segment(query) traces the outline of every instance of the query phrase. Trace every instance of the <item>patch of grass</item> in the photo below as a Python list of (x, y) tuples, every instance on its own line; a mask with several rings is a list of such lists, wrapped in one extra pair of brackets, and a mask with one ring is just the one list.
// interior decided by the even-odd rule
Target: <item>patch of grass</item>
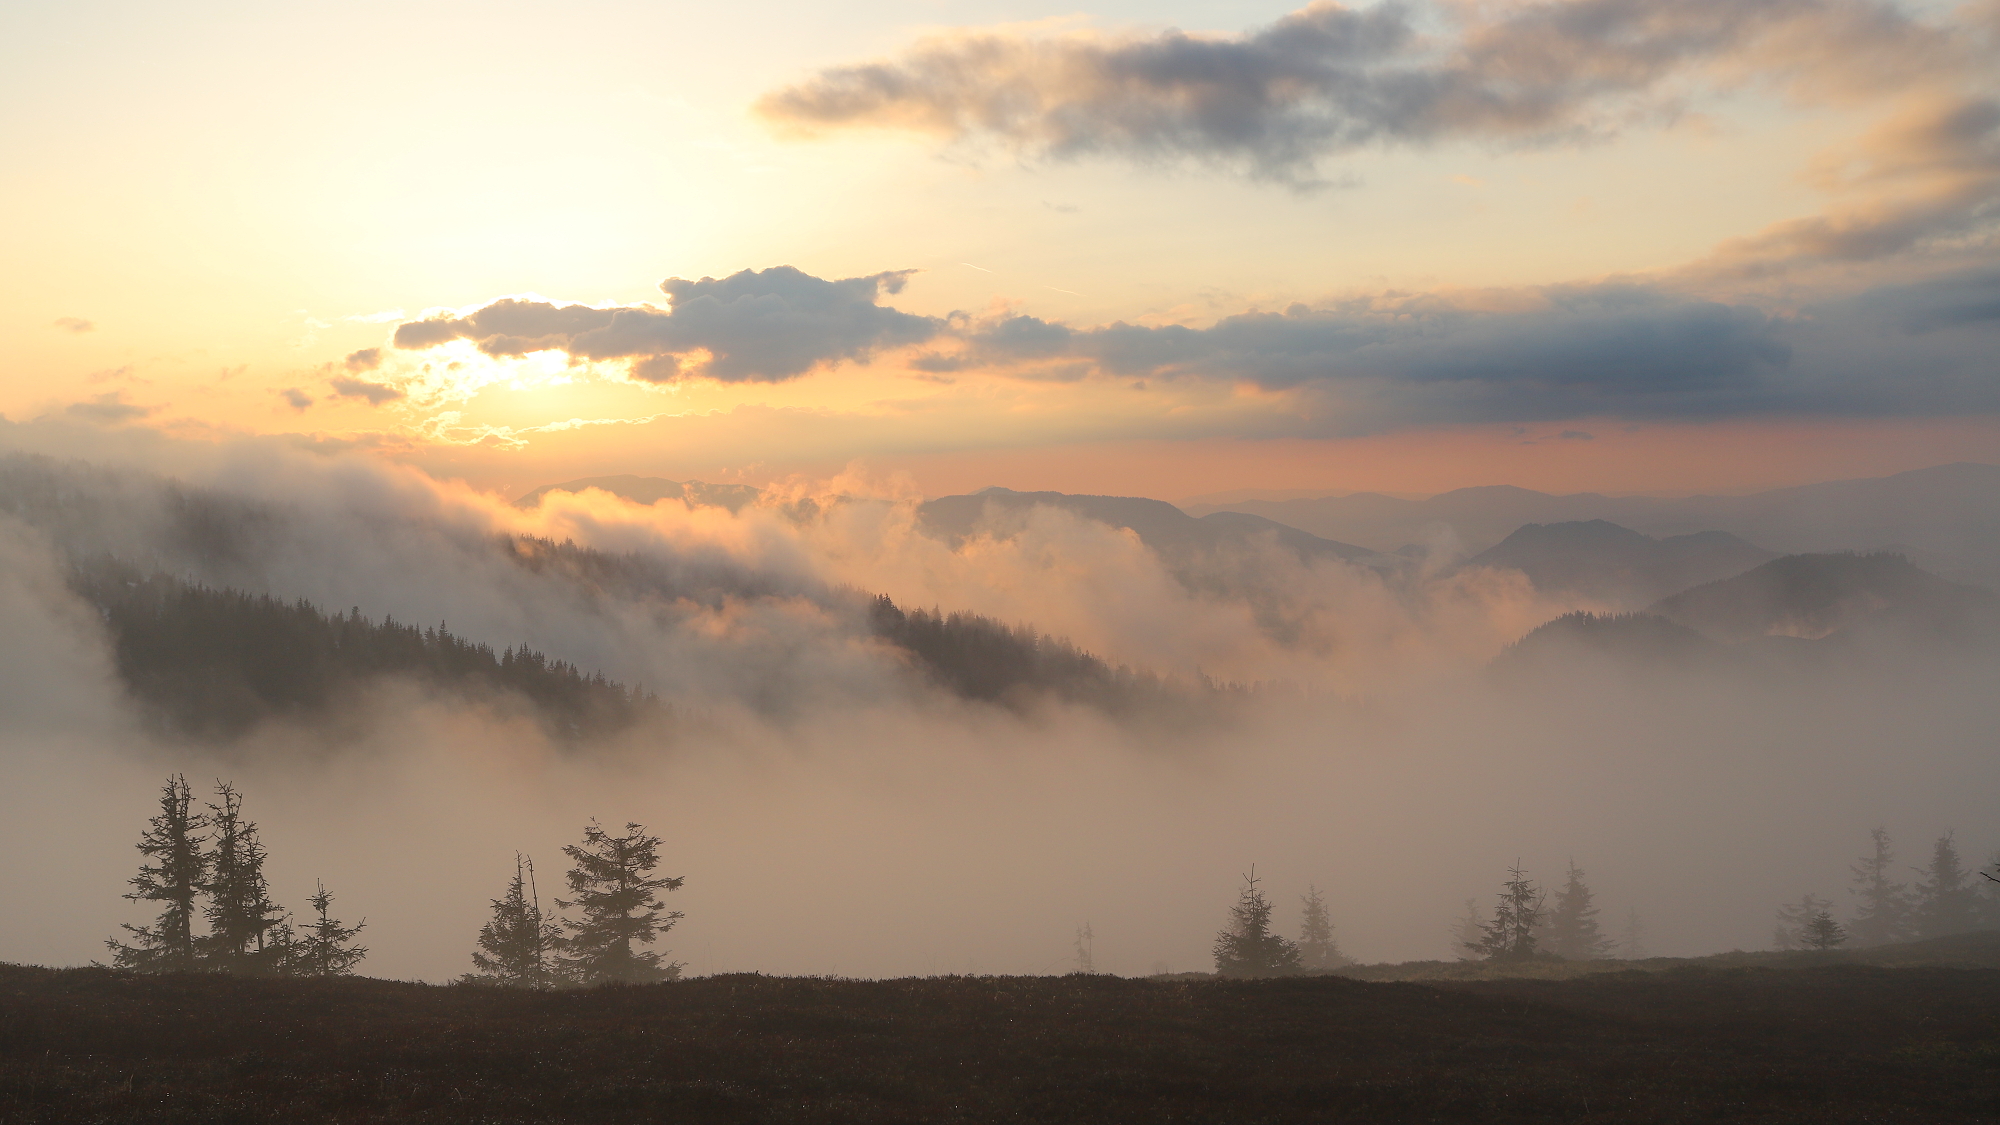
[(2000, 970), (1848, 966), (1606, 972), (1574, 980), (1367, 982), (1328, 976), (1250, 981), (968, 977), (865, 981), (735, 975), (551, 994), (355, 979), (289, 981), (0, 967), (0, 1120), (7, 1122), (864, 1122), (1973, 1122), (2000, 1118), (2000, 1069), (1984, 1063), (2000, 1005)]

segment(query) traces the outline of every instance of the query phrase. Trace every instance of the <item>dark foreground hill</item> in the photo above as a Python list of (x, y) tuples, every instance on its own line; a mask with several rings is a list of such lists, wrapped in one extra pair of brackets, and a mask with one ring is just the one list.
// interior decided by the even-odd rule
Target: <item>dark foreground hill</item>
[(741, 975), (553, 994), (345, 979), (306, 982), (0, 967), (0, 1117), (11, 1125), (64, 1122), (1122, 1122), (1976, 1122), (2000, 1115), (2000, 973), (1976, 970), (1847, 968), (1615, 974), (1574, 981), (1370, 983), (1331, 977), (1254, 981), (1148, 981), (1108, 977), (915, 979), (875, 982)]

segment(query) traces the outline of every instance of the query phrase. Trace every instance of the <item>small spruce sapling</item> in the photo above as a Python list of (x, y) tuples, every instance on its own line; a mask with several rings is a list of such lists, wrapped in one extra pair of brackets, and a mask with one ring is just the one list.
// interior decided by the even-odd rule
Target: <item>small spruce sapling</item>
[(1353, 963), (1339, 950), (1324, 897), (1314, 885), (1310, 885), (1307, 894), (1301, 897), (1302, 913), (1301, 937), (1297, 945), (1299, 951), (1301, 968), (1306, 971), (1328, 971)]
[(1917, 884), (1913, 914), (1916, 937), (1928, 939), (1966, 932), (1974, 927), (1975, 900), (1969, 873), (1965, 868), (1955, 845), (1954, 833), (1948, 831), (1935, 842), (1930, 863), (1920, 872), (1926, 877)]
[(1077, 972), (1088, 975), (1096, 972), (1094, 962), (1094, 935), (1091, 925), (1087, 922), (1076, 929), (1074, 945)]
[(1517, 864), (1509, 869), (1509, 878), (1503, 885), (1493, 919), (1480, 924), (1481, 935), (1475, 947), (1486, 959), (1497, 961), (1517, 961), (1533, 959), (1537, 952), (1537, 931), (1546, 916), (1545, 895)]
[(191, 792), (183, 775), (174, 775), (162, 788), (159, 814), (152, 818), (137, 847), (147, 861), (129, 882), (132, 890), (122, 896), (129, 900), (162, 903), (161, 913), (151, 926), (122, 925), (133, 937), (129, 943), (112, 938), (105, 941), (117, 968), (153, 973), (193, 971), (199, 964), (193, 925), (196, 901), (208, 869), (208, 858), (201, 847), (207, 839), (199, 833), (208, 825), (204, 816), (193, 811)]
[(575, 864), (566, 877), (571, 900), (557, 900), (560, 908), (581, 910), (582, 920), (566, 922), (564, 969), (578, 985), (591, 985), (614, 982), (641, 983), (678, 978), (682, 965), (663, 962), (660, 952), (636, 950), (635, 946), (649, 944), (684, 916), (679, 911), (667, 912), (658, 900), (658, 891), (674, 891), (683, 885), (685, 877), (654, 877), (649, 874), (658, 864), (659, 838), (646, 835), (641, 825), (628, 822), (624, 836), (612, 836), (593, 821), (585, 830), (584, 843), (563, 848)]
[(1846, 930), (1858, 946), (1872, 946), (1907, 940), (1912, 922), (1909, 892), (1904, 885), (1890, 878), (1894, 857), (1889, 835), (1883, 827), (1871, 831), (1872, 850), (1849, 868), (1853, 875), (1850, 893), (1856, 897), (1856, 910)]
[(516, 871), (503, 898), (492, 900), (493, 916), (481, 930), (472, 959), (477, 973), (468, 975), (467, 980), (513, 987), (547, 989), (559, 982), (554, 956), (561, 944), (561, 926), (543, 913), (534, 881), (532, 860), (517, 854)]
[(1297, 945), (1270, 930), (1272, 904), (1258, 888), (1253, 866), (1237, 902), (1231, 909), (1230, 925), (1218, 934), (1213, 950), (1217, 973), (1222, 976), (1261, 977), (1297, 973), (1300, 968), (1300, 953)]
[(307, 900), (317, 915), (301, 934), (291, 934), (289, 922), (286, 927), (289, 944), (286, 968), (289, 975), (319, 977), (351, 975), (355, 966), (367, 956), (368, 948), (352, 944), (353, 940), (366, 925), (366, 919), (349, 927), (329, 915), (333, 896), (319, 882), (316, 892)]
[(1830, 914), (1831, 902), (1808, 892), (1797, 903), (1782, 905), (1777, 909), (1773, 940), (1778, 949), (1787, 951), (1807, 948), (1807, 931), (1813, 920), (1819, 914)]
[(1641, 960), (1652, 956), (1645, 943), (1645, 927), (1639, 912), (1634, 908), (1629, 910), (1626, 924), (1618, 941), (1618, 957), (1627, 960)]
[(1593, 893), (1584, 881), (1584, 872), (1571, 861), (1569, 865), (1566, 883), (1556, 894), (1553, 909), (1548, 912), (1545, 940), (1547, 951), (1568, 959), (1595, 959), (1607, 956), (1616, 943), (1601, 933)]
[(1828, 910), (1821, 910), (1805, 921), (1800, 934), (1800, 945), (1805, 949), (1822, 952), (1832, 950), (1847, 939), (1847, 931), (1832, 916)]

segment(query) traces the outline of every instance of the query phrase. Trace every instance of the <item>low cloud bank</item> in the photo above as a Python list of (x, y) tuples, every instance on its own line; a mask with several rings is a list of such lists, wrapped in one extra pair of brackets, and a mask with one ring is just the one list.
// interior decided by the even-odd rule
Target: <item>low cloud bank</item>
[[(1763, 945), (1774, 905), (1809, 889), (1833, 896), (1871, 827), (1886, 823), (1912, 857), (1946, 825), (1975, 857), (2000, 840), (1987, 800), (2000, 776), (1987, 744), (1999, 682), (1989, 665), (1919, 659), (1898, 675), (1771, 686), (1696, 677), (1645, 682), (1579, 669), (1539, 692), (1503, 691), (1479, 672), (1487, 656), (1547, 610), (1506, 574), (1392, 586), (1362, 571), (1247, 553), (1213, 563), (1281, 590), (1301, 632), (1278, 637), (1221, 591), (1192, 592), (1125, 534), (1047, 510), (951, 547), (920, 535), (894, 498), (838, 504), (802, 521), (796, 504), (724, 509), (552, 493), (533, 511), (362, 460), (309, 458), (249, 445), (209, 458), (174, 487), (133, 471), (58, 466), (68, 503), (36, 509), (15, 473), (0, 576), (7, 751), (0, 759), (0, 841), (25, 854), (57, 833), (74, 847), (0, 875), (0, 894), (38, 905), (0, 957), (58, 963), (87, 961), (132, 909), (118, 899), (160, 776), (233, 779), (264, 828), (278, 897), (293, 906), (323, 877), (348, 916), (369, 918), (370, 972), (441, 979), (459, 972), (516, 848), (534, 853), (549, 877), (588, 817), (642, 821), (666, 839), (666, 873), (689, 877), (671, 905), (689, 915), (667, 944), (695, 971), (894, 973), (1061, 971), (1074, 925), (1093, 925), (1099, 966), (1123, 973), (1202, 968), (1242, 871), (1255, 861), (1290, 928), (1307, 882), (1329, 893), (1342, 946), (1364, 960), (1447, 955), (1447, 925), (1517, 857), (1548, 878), (1571, 856), (1590, 871), (1610, 917), (1639, 908), (1658, 953)], [(99, 619), (65, 590), (62, 549), (86, 542), (199, 579), (431, 622), (490, 643), (524, 642), (702, 706), (697, 724), (595, 747), (564, 747), (528, 718), (390, 681), (376, 686), (341, 734), (277, 723), (224, 746), (149, 735), (120, 690)], [(926, 687), (828, 606), (849, 582), (899, 598), (1029, 620), (1129, 661), (1293, 676), (1324, 694), (1265, 693), (1215, 727), (1170, 733), (1083, 707), (970, 705)], [(632, 554), (681, 575), (682, 596), (647, 598), (525, 567), (496, 548), (497, 536), (527, 532)]]

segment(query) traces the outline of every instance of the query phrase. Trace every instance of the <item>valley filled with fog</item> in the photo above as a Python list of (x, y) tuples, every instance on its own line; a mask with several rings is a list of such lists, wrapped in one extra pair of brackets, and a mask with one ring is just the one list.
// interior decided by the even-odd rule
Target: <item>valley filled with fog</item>
[(1768, 948), (1774, 907), (1812, 891), (1848, 910), (1849, 869), (1880, 825), (1914, 867), (1947, 830), (1973, 867), (1999, 846), (2000, 611), (1974, 577), (1992, 572), (2000, 469), (1960, 465), (1859, 485), (1845, 501), (1618, 501), (1519, 520), (1519, 496), (1339, 524), (1331, 501), (1307, 521), (1274, 501), (1185, 511), (1160, 501), (1000, 491), (933, 499), (861, 474), (750, 491), (620, 477), (497, 497), (358, 454), (307, 453), (277, 441), (113, 446), (67, 456), (59, 439), (16, 426), (0, 464), (0, 839), (25, 861), (0, 874), (12, 914), (0, 960), (80, 965), (141, 910), (119, 899), (163, 777), (233, 781), (265, 836), (275, 897), (297, 911), (319, 879), (367, 929), (370, 975), (455, 978), (522, 852), (553, 873), (587, 822), (641, 823), (664, 840), (661, 872), (687, 878), (667, 903), (687, 916), (661, 944), (690, 971), (866, 975), (1066, 972), (1076, 927), (1090, 925), (1099, 971), (1199, 971), (1252, 864), (1290, 933), (1309, 885), (1326, 895), (1340, 948), (1362, 962), (1447, 958), (1468, 898), (1488, 903), (1514, 862), (1552, 886), (1572, 861), (1587, 871), (1613, 934), (1636, 912), (1654, 955)]

